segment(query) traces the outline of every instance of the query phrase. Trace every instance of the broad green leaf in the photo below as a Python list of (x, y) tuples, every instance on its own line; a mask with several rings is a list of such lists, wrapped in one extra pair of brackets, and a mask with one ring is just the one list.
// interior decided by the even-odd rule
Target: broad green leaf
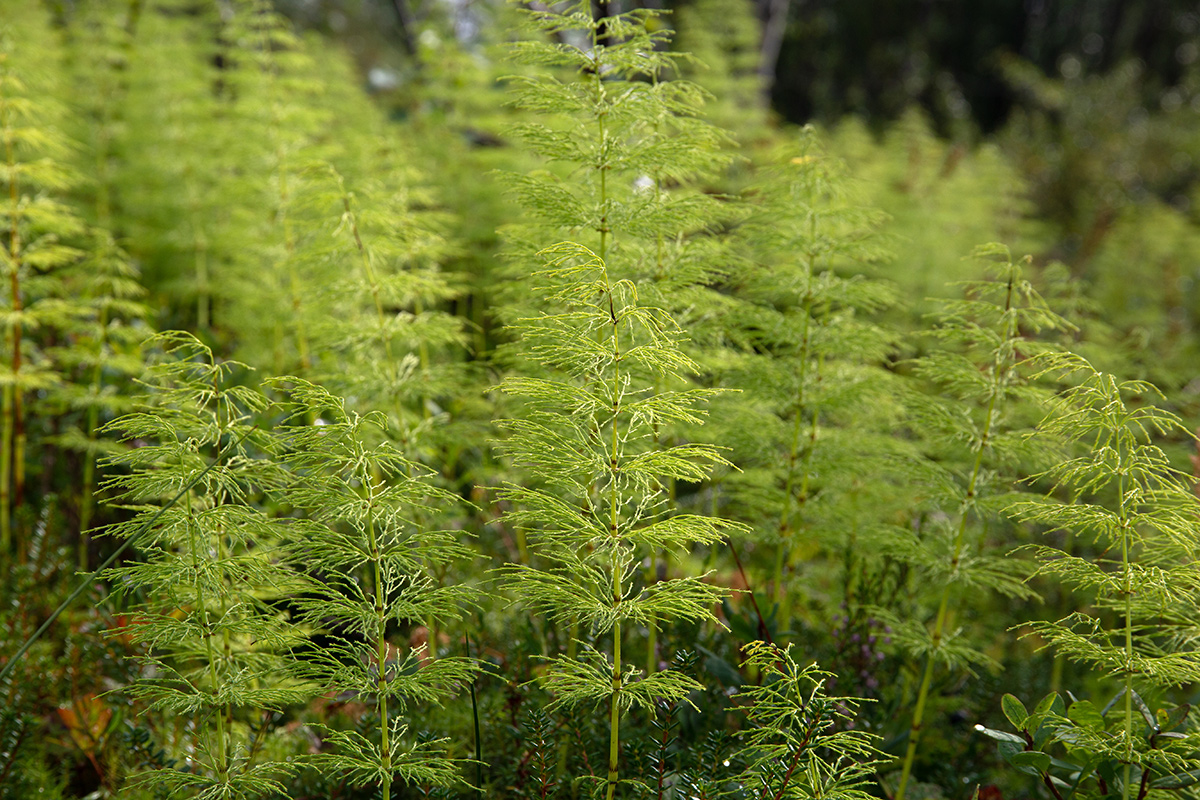
[(1022, 702), (1012, 694), (1005, 693), (1001, 699), (1001, 706), (1004, 714), (1011, 724), (1018, 729), (1023, 729), (1025, 723), (1029, 716), (1028, 712)]
[(1040, 700), (1033, 713), (1033, 716), (1042, 716), (1052, 713), (1061, 716), (1065, 709), (1064, 702), (1057, 692), (1052, 692)]
[(1154, 789), (1178, 789), (1194, 785), (1200, 781), (1200, 769), (1162, 777), (1152, 781), (1149, 786)]
[(1071, 704), (1067, 712), (1067, 717), (1078, 726), (1087, 730), (1100, 731), (1104, 729), (1105, 722), (1103, 717), (1093, 703), (1087, 700), (1080, 700)]
[(977, 725), (976, 730), (1000, 742), (1007, 742), (1019, 744), (1023, 746), (1026, 744), (1026, 740), (1015, 734), (988, 728), (981, 725)]
[(1034, 774), (1042, 775), (1049, 770), (1051, 763), (1051, 758), (1049, 754), (1038, 751), (1026, 751), (1014, 754), (1006, 759), (1010, 764), (1022, 771), (1034, 770)]

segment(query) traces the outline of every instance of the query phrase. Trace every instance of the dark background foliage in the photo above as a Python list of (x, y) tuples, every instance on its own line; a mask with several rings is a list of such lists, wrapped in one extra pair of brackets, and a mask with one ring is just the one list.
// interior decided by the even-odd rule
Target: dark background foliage
[[(847, 114), (863, 115), (877, 131), (915, 104), (926, 110), (941, 133), (948, 133), (966, 118), (984, 135), (998, 131), (1026, 99), (1005, 75), (1005, 58), (1024, 59), (1048, 77), (1106, 73), (1130, 61), (1137, 62), (1147, 77), (1141, 101), (1150, 108), (1158, 104), (1161, 93), (1179, 84), (1189, 66), (1199, 58), (1194, 42), (1200, 31), (1200, 11), (1189, 0), (980, 0), (976, 2), (936, 2), (932, 0), (727, 0), (731, 4), (752, 4), (761, 26), (760, 67), (769, 82), (771, 107), (787, 122), (833, 122)], [(280, 6), (300, 23), (342, 38), (368, 63), (390, 48), (409, 58), (418, 52), (417, 30), (435, 13), (451, 13), (456, 34), (466, 42), (483, 37), (495, 5), (487, 0), (450, 0), (441, 4), (412, 0), (285, 0)], [(628, 0), (619, 7), (666, 8), (678, 12), (696, 4), (687, 0)]]

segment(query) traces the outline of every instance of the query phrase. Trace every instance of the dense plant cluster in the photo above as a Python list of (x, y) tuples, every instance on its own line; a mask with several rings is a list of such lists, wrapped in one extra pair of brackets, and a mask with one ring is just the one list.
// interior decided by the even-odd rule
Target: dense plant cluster
[[(411, 113), (392, 120), (358, 89), (347, 59), (327, 42), (298, 34), (267, 0), (102, 0), (46, 5), (30, 0), (0, 17), (0, 266), (0, 694), (0, 798), (726, 798), (1137, 797), (1189, 792), (1200, 779), (1200, 736), (1188, 712), (1200, 674), (1196, 654), (1200, 504), (1184, 459), (1194, 452), (1193, 302), (1144, 284), (1136, 313), (1104, 316), (1115, 268), (1145, 241), (1137, 219), (1154, 217), (1175, 237), (1154, 252), (1174, 264), (1177, 295), (1197, 224), (1165, 208), (1130, 211), (1092, 273), (1054, 262), (1052, 224), (1031, 218), (1021, 171), (996, 148), (951, 149), (914, 114), (877, 139), (851, 122), (831, 131), (777, 127), (761, 110), (744, 9), (698, 1), (677, 15), (584, 0), (513, 7), (501, 14), (508, 61), (457, 51), (431, 31)], [(673, 50), (673, 27), (714, 71)], [(1173, 315), (1164, 330), (1147, 306)]]

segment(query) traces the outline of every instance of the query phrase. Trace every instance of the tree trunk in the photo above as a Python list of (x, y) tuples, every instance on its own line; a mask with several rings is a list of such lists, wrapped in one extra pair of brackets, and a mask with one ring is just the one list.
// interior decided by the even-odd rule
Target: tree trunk
[(760, 49), (759, 70), (764, 104), (769, 106), (772, 89), (774, 84), (777, 64), (786, 28), (790, 5), (790, 0), (758, 0), (760, 16), (763, 26), (763, 33)]
[(416, 22), (406, 0), (391, 0), (399, 25), (401, 42), (407, 54), (412, 57), (417, 57)]

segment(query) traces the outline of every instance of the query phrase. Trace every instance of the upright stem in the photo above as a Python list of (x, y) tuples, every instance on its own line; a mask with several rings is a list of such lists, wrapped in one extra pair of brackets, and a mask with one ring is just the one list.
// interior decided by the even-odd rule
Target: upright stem
[(302, 291), (299, 277), (294, 266), (295, 258), (295, 238), (288, 210), (290, 199), (287, 178), (286, 156), (281, 146), (280, 165), (280, 173), (281, 213), (284, 232), (286, 258), (288, 267), (288, 277), (294, 317), (295, 331), (300, 359), (300, 366), (303, 371), (308, 371), (311, 366), (311, 356), (306, 327), (304, 322), (302, 304)]
[[(614, 360), (611, 448), (610, 455), (611, 482), (610, 487), (610, 534), (612, 541), (612, 601), (614, 608), (622, 601), (623, 589), (621, 578), (623, 570), (619, 533), (619, 474), (621, 466), (619, 458), (620, 443), (618, 421), (620, 410), (621, 384), (619, 328), (620, 320), (617, 315), (612, 293), (612, 285), (609, 281), (608, 291)], [(618, 781), (619, 756), (620, 692), (622, 687), (621, 626), (618, 621), (613, 627), (613, 658), (612, 691), (610, 702), (610, 740), (608, 770), (607, 800), (613, 800)]]
[(211, 328), (211, 310), (210, 279), (208, 257), (208, 244), (200, 217), (199, 198), (193, 200), (192, 208), (193, 250), (193, 263), (195, 276), (197, 284), (197, 325), (199, 331), (206, 332)]
[[(215, 441), (216, 450), (214, 462), (219, 469), (224, 453), (220, 446), (224, 438), (227, 428), (232, 422), (232, 414), (222, 414), (225, 402), (218, 372), (213, 364), (211, 388), (214, 408), (213, 412), (216, 430)], [(218, 526), (215, 531), (217, 563), (224, 564), (231, 554), (226, 537), (226, 531), (223, 523), (218, 522)], [(222, 628), (222, 654), (226, 670), (233, 670), (232, 643), (229, 628)], [(229, 610), (229, 594), (223, 581), (220, 585), (219, 600), (219, 613), (221, 619), (225, 619)], [(225, 505), (229, 499), (221, 483), (217, 483), (218, 489), (214, 492), (212, 501), (215, 506)], [(226, 702), (224, 709), (226, 729), (233, 733), (233, 702)]]
[[(800, 459), (802, 432), (807, 399), (806, 394), (810, 357), (813, 302), (811, 287), (807, 287), (802, 309), (803, 319), (803, 329), (799, 356), (798, 395), (795, 405), (795, 414), (784, 489), (783, 504), (778, 527), (779, 542), (777, 548), (774, 581), (774, 603), (782, 610), (786, 605), (788, 610), (781, 615), (781, 629), (786, 630), (790, 625), (790, 605), (786, 601), (788, 595), (785, 579), (793, 542), (792, 515), (797, 463)], [(810, 256), (807, 266), (808, 280), (812, 280), (813, 263)], [(803, 479), (805, 494), (807, 491), (807, 462)], [(811, 457), (811, 449), (806, 455), (806, 461)], [(814, 412), (813, 426), (815, 430), (816, 420)]]
[[(623, 594), (619, 539), (619, 449), (618, 416), (620, 408), (620, 367), (619, 320), (616, 314), (611, 281), (607, 281), (614, 354), (613, 413), (610, 460), (611, 478), (610, 503), (610, 533), (612, 540), (612, 586), (614, 607), (620, 602)], [(619, 776), (620, 739), (619, 741), (621, 674), (621, 626), (618, 621), (613, 628), (613, 658), (612, 691), (610, 702), (610, 738), (606, 800), (613, 800)], [(592, 25), (591, 38), (596, 94), (597, 122), (601, 155), (607, 152), (605, 92), (599, 46), (598, 25)], [(600, 210), (598, 255), (607, 272), (607, 252), (609, 229), (607, 210), (607, 177), (608, 165), (606, 161), (599, 164), (599, 202)]]
[(13, 386), (5, 385), (2, 392), (2, 407), (3, 423), (0, 429), (0, 550), (6, 558), (10, 555), (13, 544), (11, 525), (11, 474), (12, 452), (12, 420)]
[[(108, 307), (101, 302), (97, 320), (99, 340), (89, 385), (90, 402), (86, 416), (84, 434), (88, 443), (84, 458), (79, 518), (78, 564), (81, 572), (88, 572), (90, 538), (87, 532), (91, 524), (94, 502), (96, 463), (96, 429), (99, 423), (99, 398), (103, 383), (102, 361), (107, 344)], [(112, 156), (112, 131), (117, 115), (117, 101), (123, 87), (119, 65), (113, 64), (103, 74), (112, 81), (106, 96), (100, 100), (96, 153), (95, 158), (97, 173), (96, 217), (98, 226), (106, 233), (113, 230), (112, 210), (113, 206), (110, 163)], [(129, 51), (132, 46), (132, 28), (140, 11), (140, 0), (135, 0), (130, 5), (119, 43), (124, 67), (128, 65)]]
[[(376, 646), (378, 662), (377, 705), (380, 718), (380, 740), (384, 778), (381, 784), (381, 800), (390, 800), (392, 780), (390, 749), (390, 729), (387, 696), (388, 689), (386, 624), (387, 619), (382, 571), (382, 556), (375, 527), (374, 517), (372, 513), (367, 520), (368, 545), (370, 549), (374, 584), (374, 610), (376, 617)], [(370, 474), (364, 470), (360, 477), (369, 503), (373, 503), (374, 488)]]
[[(647, 675), (653, 674), (657, 669), (658, 656), (657, 625), (653, 619), (648, 622), (646, 671)], [(646, 584), (657, 579), (659, 552), (657, 548), (650, 553), (650, 577)]]
[[(263, 70), (266, 74), (270, 106), (271, 129), (276, 139), (276, 155), (279, 185), (279, 203), (276, 218), (281, 227), (284, 241), (283, 270), (286, 274), (293, 316), (294, 332), (302, 373), (307, 373), (311, 366), (310, 348), (303, 316), (302, 287), (295, 266), (295, 238), (289, 212), (291, 198), (288, 177), (287, 147), (280, 133), (282, 126), (276, 76), (276, 65), (265, 61)], [(264, 59), (269, 59), (272, 52), (272, 44), (267, 34), (267, 21), (258, 25), (260, 46)]]
[(11, 514), (14, 455), (14, 432), (17, 427), (16, 418), (18, 413), (17, 386), (20, 367), (20, 350), (21, 330), (18, 313), (20, 309), (19, 272), (21, 265), (21, 243), (19, 222), (21, 217), (20, 194), (17, 180), (18, 170), (9, 105), (0, 99), (0, 128), (5, 134), (5, 152), (9, 178), (8, 183), (10, 207), (9, 214), (9, 273), (12, 317), (7, 332), (12, 354), (11, 375), (3, 390), (3, 430), (0, 436), (0, 543), (6, 556), (12, 546)]
[[(619, 696), (622, 687), (621, 670), (621, 626), (619, 622), (614, 625), (613, 634), (614, 653), (613, 658), (612, 691), (610, 702), (610, 740), (608, 764), (608, 782), (606, 800), (613, 800), (618, 780), (619, 757), (620, 753), (619, 734), (620, 715)], [(620, 597), (621, 587), (618, 556), (614, 550), (613, 567), (613, 585), (614, 597)]]
[[(1122, 800), (1129, 800), (1131, 787), (1131, 775), (1133, 756), (1133, 708), (1132, 704), (1133, 684), (1133, 646), (1132, 621), (1133, 613), (1132, 602), (1133, 586), (1130, 565), (1130, 536), (1128, 512), (1124, 488), (1125, 484), (1124, 470), (1125, 465), (1119, 461), (1118, 468), (1119, 520), (1122, 543), (1122, 578), (1124, 598), (1124, 635), (1125, 667), (1124, 671), (1125, 717), (1124, 722), (1125, 752), (1124, 776), (1122, 790)], [(1118, 447), (1118, 458), (1122, 460), (1120, 449)]]
[(343, 178), (335, 170), (334, 174), (341, 192), (345, 217), (349, 225), (359, 258), (360, 268), (368, 286), (376, 313), (376, 321), (387, 364), (391, 371), (392, 390), (391, 397), (404, 440), (403, 444), (407, 447), (409, 442), (408, 431), (404, 426), (403, 412), (398, 393), (398, 379), (396, 371), (398, 363), (393, 351), (391, 338), (387, 331), (387, 316), (383, 305), (382, 288), (371, 262), (370, 256), (361, 237), (357, 215), (353, 208), (352, 197), (345, 187)]
[(90, 401), (85, 423), (85, 433), (87, 444), (83, 469), (79, 527), (78, 561), (80, 572), (88, 572), (89, 546), (90, 537), (87, 532), (90, 527), (94, 505), (96, 458), (95, 446), (96, 438), (96, 431), (99, 421), (99, 397), (102, 387), (102, 362), (107, 342), (107, 325), (108, 319), (107, 308), (103, 307), (100, 312), (98, 320), (100, 340), (97, 349), (96, 362), (93, 366), (89, 387)]
[(609, 167), (607, 161), (607, 131), (605, 122), (607, 113), (606, 102), (606, 92), (602, 76), (603, 64), (600, 55), (600, 45), (598, 33), (598, 25), (594, 25), (591, 30), (592, 57), (596, 91), (596, 114), (600, 152), (604, 159), (597, 167), (599, 174), (599, 243), (598, 254), (601, 260), (607, 264), (607, 252), (608, 236), (610, 232), (607, 210), (607, 174)]
[[(220, 675), (218, 669), (218, 658), (213, 640), (214, 636), (212, 624), (207, 605), (200, 562), (201, 543), (197, 535), (200, 525), (193, 512), (190, 497), (187, 505), (189, 537), (192, 565), (195, 577), (195, 587), (199, 608), (209, 675), (212, 685), (212, 696), (217, 697), (220, 693)], [(226, 741), (226, 715), (218, 709), (216, 716), (216, 762), (214, 766), (218, 779), (222, 783), (227, 783), (229, 779), (228, 760), (228, 749)]]
[[(412, 444), (410, 429), (406, 426), (404, 410), (399, 394), (399, 380), (396, 368), (399, 362), (394, 354), (391, 336), (388, 331), (387, 316), (383, 302), (382, 287), (362, 238), (350, 193), (346, 189), (342, 177), (334, 171), (341, 192), (344, 212), (354, 241), (361, 271), (369, 289), (376, 314), (376, 320), (387, 366), (391, 368), (391, 400), (401, 433), (402, 443), (406, 449)], [(436, 618), (427, 621), (428, 645), (427, 656), (436, 659), (438, 642), (440, 634)], [(422, 373), (427, 374), (430, 360), (426, 343), (422, 340), (418, 347), (418, 357)], [(527, 559), (525, 552), (524, 533), (519, 531), (519, 548)], [(414, 314), (420, 315), (422, 307), (419, 301), (414, 304)], [(412, 477), (412, 467), (406, 461), (405, 472), (407, 477)], [(422, 402), (422, 416), (427, 419), (429, 412), (426, 404)]]

